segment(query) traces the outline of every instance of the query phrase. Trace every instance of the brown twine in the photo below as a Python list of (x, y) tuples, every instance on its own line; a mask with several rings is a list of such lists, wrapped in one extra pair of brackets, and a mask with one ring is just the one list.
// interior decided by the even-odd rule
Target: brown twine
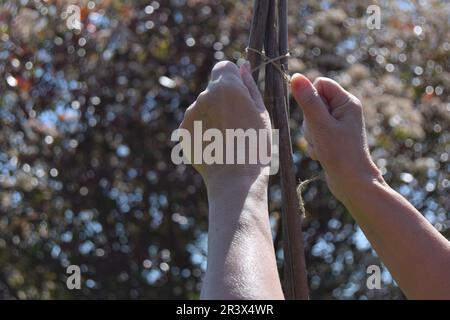
[(306, 210), (304, 205), (304, 201), (302, 195), (307, 186), (308, 185), (312, 182), (314, 182), (322, 178), (322, 174), (320, 173), (311, 178), (303, 181), (299, 180), (299, 184), (297, 186), (297, 190), (296, 188), (299, 204), (299, 209), (303, 219), (304, 218), (306, 217)]
[[(290, 84), (291, 78), (289, 74), (281, 69), (281, 67), (277, 64), (275, 62), (284, 58), (292, 58), (289, 52), (283, 55), (272, 58), (266, 57), (265, 53), (250, 47), (247, 47), (245, 50), (248, 57), (248, 52), (250, 51), (260, 55), (263, 60), (261, 64), (255, 67), (251, 71), (252, 73), (256, 71), (269, 64), (272, 64), (275, 68), (283, 77), (287, 84)], [(298, 199), (299, 211), (304, 219), (306, 215), (306, 210), (304, 205), (304, 201), (302, 195), (303, 192), (309, 183), (319, 180), (322, 176), (322, 174), (317, 174), (317, 175), (309, 179), (303, 181), (299, 180), (299, 185), (298, 183), (296, 190)]]

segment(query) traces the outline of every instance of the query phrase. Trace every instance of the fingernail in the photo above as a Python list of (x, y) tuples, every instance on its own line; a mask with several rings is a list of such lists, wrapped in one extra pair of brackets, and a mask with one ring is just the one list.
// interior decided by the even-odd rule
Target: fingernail
[(298, 92), (300, 88), (300, 86), (301, 86), (299, 81), (295, 81), (295, 77), (296, 78), (301, 75), (298, 73), (296, 73), (292, 76), (291, 81), (292, 91), (294, 92)]
[(294, 92), (299, 93), (305, 90), (315, 90), (312, 84), (308, 78), (303, 75), (299, 73), (295, 73), (291, 79), (291, 87)]

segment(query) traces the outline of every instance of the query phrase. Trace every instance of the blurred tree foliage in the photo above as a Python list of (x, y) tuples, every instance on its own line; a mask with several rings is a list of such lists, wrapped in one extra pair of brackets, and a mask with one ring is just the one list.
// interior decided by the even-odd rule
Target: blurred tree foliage
[[(206, 264), (207, 197), (201, 178), (190, 167), (172, 165), (170, 135), (180, 122), (185, 109), (205, 87), (213, 64), (223, 58), (242, 63), (251, 17), (251, 1), (215, 0), (126, 1), (122, 0), (71, 1), (53, 0), (5, 0), (0, 6), (0, 298), (198, 298), (201, 278)], [(376, 1), (290, 0), (290, 44), (294, 58), (290, 60), (291, 72), (302, 72), (313, 78), (322, 75), (334, 78), (361, 98), (364, 103), (372, 153), (386, 180), (412, 202), (440, 232), (450, 238), (449, 156), (450, 90), (450, 7), (446, 1)], [(323, 181), (311, 183), (305, 191), (307, 218), (304, 225), (311, 296), (315, 299), (349, 299), (404, 298), (384, 268), (382, 290), (366, 290), (366, 267), (371, 264), (381, 264), (360, 230), (343, 207), (332, 197)], [(302, 114), (292, 106), (291, 123), (298, 179), (310, 178), (320, 171), (319, 164), (304, 157), (305, 143), (300, 131)], [(271, 218), (280, 262), (282, 258), (278, 234), (280, 201), (280, 190), (275, 184), (270, 191)], [(65, 269), (70, 264), (81, 265), (83, 290), (67, 290)], [(381, 30), (368, 30), (366, 8), (374, 2), (381, 7)], [(68, 3), (80, 7), (81, 30), (68, 29)]]

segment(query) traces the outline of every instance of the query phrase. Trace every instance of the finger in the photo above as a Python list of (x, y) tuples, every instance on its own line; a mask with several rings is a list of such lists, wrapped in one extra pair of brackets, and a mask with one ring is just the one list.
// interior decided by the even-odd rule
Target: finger
[(326, 122), (330, 120), (331, 116), (326, 105), (320, 96), (316, 88), (312, 84), (306, 77), (302, 75), (297, 73), (292, 77), (291, 82), (291, 90), (294, 97), (297, 102), (302, 109), (305, 115), (312, 123), (319, 122)]
[(249, 92), (251, 97), (255, 102), (259, 110), (265, 110), (265, 108), (261, 94), (251, 74), (251, 67), (249, 62), (247, 60), (240, 68), (240, 73), (244, 84), (247, 88)]
[(314, 82), (314, 86), (317, 90), (320, 95), (326, 102), (330, 108), (330, 111), (344, 105), (352, 100), (352, 95), (338, 84), (337, 82), (331, 79), (323, 77), (318, 77)]
[(220, 78), (221, 76), (226, 77), (237, 77), (242, 82), (241, 78), (239, 68), (233, 63), (229, 61), (220, 61), (214, 66), (211, 72), (211, 81), (214, 81)]

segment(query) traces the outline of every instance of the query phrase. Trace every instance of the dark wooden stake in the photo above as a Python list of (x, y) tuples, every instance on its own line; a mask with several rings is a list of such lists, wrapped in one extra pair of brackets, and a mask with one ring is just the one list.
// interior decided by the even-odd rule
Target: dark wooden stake
[[(262, 56), (256, 52), (262, 52), (266, 29), (266, 26), (269, 8), (270, 0), (263, 0), (261, 1), (255, 0), (254, 3), (252, 24), (250, 32), (249, 43), (248, 47), (253, 49), (257, 51), (248, 51), (247, 57), (252, 67), (256, 67), (260, 65), (262, 60)], [(254, 80), (258, 83), (259, 73), (259, 69), (253, 73)]]
[[(282, 222), (284, 257), (284, 291), (286, 299), (298, 299), (305, 300), (309, 298), (301, 221), (301, 215), (299, 209), (299, 202), (297, 197), (295, 171), (292, 154), (292, 146), (289, 128), (288, 107), (289, 103), (286, 80), (279, 70), (287, 71), (287, 59), (285, 58), (274, 62), (277, 67), (272, 64), (266, 66), (264, 95), (266, 105), (271, 115), (274, 128), (279, 130), (280, 143), (279, 147), (280, 163), (280, 177), (282, 193)], [(250, 34), (249, 47), (261, 51), (263, 41), (266, 56), (271, 59), (288, 53), (287, 0), (255, 0), (252, 27)], [(248, 56), (253, 68), (261, 63), (261, 57), (258, 57), (250, 51)], [(267, 12), (267, 16), (262, 16), (263, 12)], [(258, 75), (254, 75), (254, 79), (258, 80)]]

